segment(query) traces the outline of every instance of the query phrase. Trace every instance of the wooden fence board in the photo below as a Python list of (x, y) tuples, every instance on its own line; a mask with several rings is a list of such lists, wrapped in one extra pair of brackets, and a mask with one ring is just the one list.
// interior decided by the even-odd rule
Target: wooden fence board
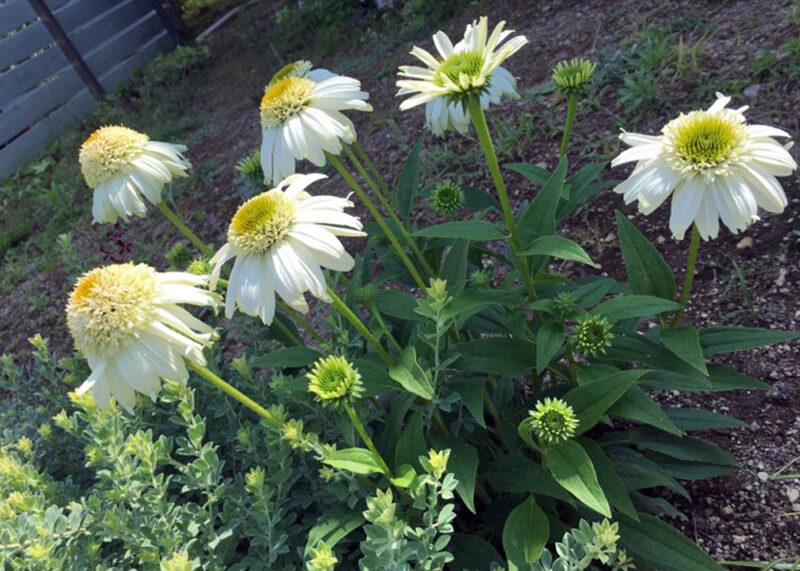
[(7, 146), (0, 150), (0, 179), (13, 174), (18, 166), (34, 157), (56, 138), (81, 121), (92, 108), (96, 102), (87, 89), (83, 89), (80, 93), (69, 102), (31, 128), (31, 130), (21, 136)]
[(26, 61), (3, 74), (0, 81), (0, 109), (7, 107), (12, 100), (45, 80), (52, 75), (68, 65), (67, 59), (58, 47), (52, 47), (37, 56)]
[[(68, 34), (89, 22), (102, 17), (110, 10), (124, 3), (118, 0), (75, 0), (53, 13), (55, 17), (61, 26)], [(149, 2), (141, 2), (144, 4), (149, 4)]]
[(95, 76), (100, 77), (110, 70), (115, 64), (131, 56), (144, 44), (159, 34), (164, 28), (154, 11), (133, 23), (117, 35), (96, 48), (92, 52), (83, 55), (85, 60)]
[(104, 88), (110, 91), (114, 90), (120, 82), (128, 80), (133, 69), (142, 67), (159, 54), (174, 47), (175, 43), (166, 30), (153, 38), (131, 57), (117, 64), (99, 79)]
[(46, 0), (46, 3), (52, 12), (56, 12), (57, 11), (66, 5), (71, 3), (76, 0)]
[(85, 23), (69, 33), (69, 37), (78, 51), (84, 54), (90, 53), (93, 49), (119, 34), (124, 32), (130, 24), (138, 21), (153, 11), (148, 2), (143, 2), (139, 0), (127, 0), (120, 3), (110, 11), (103, 14), (99, 17)]
[(36, 52), (53, 43), (52, 38), (40, 20), (30, 25), (0, 41), (0, 71), (5, 70), (13, 65), (29, 58)]
[(0, 6), (0, 37), (4, 36), (10, 31), (15, 30), (23, 25), (36, 19), (36, 13), (30, 5), (27, 0), (11, 0)]
[(71, 66), (61, 70), (54, 80), (31, 90), (22, 97), (15, 99), (13, 103), (0, 114), (0, 147), (26, 128), (33, 125), (52, 111), (68, 101), (85, 87), (77, 72)]

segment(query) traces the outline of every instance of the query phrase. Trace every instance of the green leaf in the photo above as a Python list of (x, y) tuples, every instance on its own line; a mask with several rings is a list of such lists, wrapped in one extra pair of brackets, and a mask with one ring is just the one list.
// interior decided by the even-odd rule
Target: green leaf
[(506, 168), (520, 174), (529, 180), (540, 185), (544, 185), (551, 176), (551, 173), (545, 169), (534, 164), (522, 163), (513, 163), (506, 165)]
[(316, 350), (304, 347), (288, 347), (290, 348), (279, 349), (268, 354), (252, 358), (250, 361), (250, 366), (260, 369), (297, 368), (304, 367), (313, 363), (323, 356)]
[(385, 366), (382, 362), (378, 363), (368, 358), (356, 359), (353, 364), (361, 376), (362, 383), (364, 387), (364, 392), (363, 396), (367, 397), (380, 395), (389, 392), (398, 390), (397, 384), (391, 379)]
[(484, 417), (484, 394), (485, 378), (463, 377), (458, 376), (450, 380), (449, 385), (450, 389), (459, 395), (463, 403), (481, 427), (486, 428)]
[(332, 547), (354, 530), (359, 528), (365, 521), (364, 517), (360, 510), (352, 511), (343, 507), (336, 507), (325, 514), (324, 519), (321, 519), (308, 533), (308, 537), (305, 549), (305, 553), (322, 541)]
[(581, 434), (592, 428), (616, 401), (645, 374), (648, 370), (637, 369), (617, 372), (574, 388), (564, 395), (564, 400), (571, 405), (574, 409), (579, 421), (576, 434)]
[(417, 362), (416, 349), (412, 346), (405, 349), (398, 359), (397, 364), (389, 369), (389, 376), (406, 390), (427, 400), (431, 400), (434, 395), (434, 390), (428, 375), (420, 366)]
[(452, 538), (447, 550), (454, 556), (454, 560), (449, 564), (449, 569), (456, 569), (464, 571), (484, 571), (491, 568), (493, 563), (499, 564), (503, 562), (503, 558), (492, 545), (485, 540), (477, 536), (456, 533), (452, 535)]
[(599, 302), (614, 286), (616, 282), (608, 278), (598, 278), (591, 281), (576, 288), (570, 293), (578, 307), (587, 308)]
[(449, 250), (440, 270), (439, 277), (446, 280), (448, 284), (448, 290), (452, 291), (456, 288), (461, 286), (466, 282), (468, 262), (467, 258), (470, 246), (470, 240), (457, 239)]
[(677, 302), (647, 295), (624, 295), (615, 297), (599, 305), (594, 309), (593, 313), (601, 315), (607, 318), (612, 324), (625, 319), (636, 317), (654, 316), (662, 312), (677, 310), (680, 306)]
[(700, 344), (703, 349), (703, 354), (707, 357), (723, 353), (733, 352), (788, 341), (800, 337), (800, 333), (796, 332), (744, 327), (720, 327), (707, 328), (700, 331)]
[(733, 390), (748, 390), (752, 389), (769, 390), (772, 388), (769, 384), (749, 376), (743, 375), (732, 369), (721, 365), (709, 365), (709, 379), (711, 386), (711, 390), (715, 392)]
[(578, 262), (595, 267), (598, 267), (596, 263), (592, 261), (590, 257), (581, 246), (569, 239), (554, 235), (541, 236), (533, 240), (523, 253), (526, 256), (538, 255), (543, 256), (551, 256), (560, 259)]
[(716, 445), (697, 439), (689, 437), (678, 437), (649, 429), (644, 428), (631, 431), (631, 440), (640, 448), (654, 451), (679, 460), (699, 462), (734, 467), (740, 466), (735, 458), (729, 453)]
[(619, 333), (612, 341), (612, 346), (606, 351), (606, 360), (628, 362), (640, 362), (661, 369), (677, 372), (685, 375), (706, 378), (702, 373), (675, 355), (667, 348), (638, 333)]
[(389, 481), (396, 487), (404, 489), (410, 487), (417, 474), (413, 467), (408, 464), (403, 464), (396, 469), (395, 474)]
[(553, 478), (548, 472), (542, 469), (540, 465), (528, 458), (519, 454), (509, 454), (498, 459), (488, 468), (487, 479), (495, 491), (515, 494), (520, 493), (530, 493), (544, 495), (565, 501), (571, 502), (572, 498)]
[(454, 295), (443, 311), (442, 314), (445, 319), (456, 317), (464, 318), (473, 315), (489, 305), (517, 305), (521, 303), (525, 300), (524, 296), (516, 292), (505, 289), (468, 288)]
[(682, 432), (665, 413), (664, 409), (649, 397), (644, 390), (637, 386), (633, 386), (608, 411), (609, 415), (650, 425), (680, 437)]
[(481, 220), (470, 220), (450, 222), (432, 226), (414, 232), (414, 237), (441, 238), (455, 238), (479, 241), (500, 240), (506, 239), (507, 235), (501, 228), (491, 223)]
[(326, 464), (344, 470), (363, 475), (374, 473), (380, 473), (381, 469), (374, 455), (369, 450), (362, 448), (347, 448), (349, 449), (338, 450), (326, 456), (322, 461)]
[(585, 437), (579, 437), (578, 441), (590, 457), (597, 474), (598, 481), (610, 504), (624, 514), (634, 519), (638, 519), (638, 514), (628, 493), (624, 482), (617, 473), (613, 463), (605, 454), (600, 445), (593, 440)]
[(704, 552), (692, 541), (681, 534), (671, 526), (648, 514), (641, 514), (641, 521), (637, 522), (623, 516), (619, 519), (621, 543), (636, 559), (656, 569), (664, 571), (723, 571), (725, 570)]
[(454, 365), (459, 369), (506, 376), (517, 376), (525, 374), (527, 370), (536, 367), (535, 345), (525, 340), (504, 338), (485, 338), (454, 345), (453, 350), (461, 355)]
[(517, 222), (521, 240), (523, 244), (529, 243), (537, 237), (555, 234), (556, 224), (555, 220), (557, 207), (561, 196), (567, 169), (567, 163), (564, 157), (556, 169), (544, 184)]
[(416, 312), (418, 305), (416, 298), (409, 294), (395, 290), (379, 290), (376, 302), (377, 309), (382, 315), (404, 320), (415, 321), (425, 320), (425, 318)]
[(404, 166), (398, 178), (396, 190), (396, 196), (401, 219), (407, 219), (415, 196), (418, 190), (420, 174), (420, 155), (424, 138), (423, 134), (417, 141), (408, 157)]
[(467, 507), (473, 514), (476, 513), (474, 502), (474, 497), (478, 466), (479, 468), (479, 457), (476, 448), (462, 441), (448, 438), (446, 447), (450, 448), (451, 452), (447, 467), (447, 471), (452, 473), (458, 481), (456, 491), (462, 499)]
[(471, 210), (481, 210), (491, 208), (501, 212), (501, 207), (497, 199), (490, 193), (483, 189), (470, 186), (461, 186), (464, 198), (464, 208)]
[(426, 456), (428, 451), (424, 433), (423, 418), (423, 410), (419, 409), (414, 412), (410, 417), (408, 422), (404, 427), (396, 445), (394, 457), (395, 461), (394, 465), (399, 466), (405, 464), (410, 464), (421, 473), (422, 470), (418, 460), (420, 456)]
[(568, 440), (549, 447), (547, 454), (547, 465), (548, 469), (558, 483), (588, 507), (607, 517), (611, 518), (611, 510), (605, 495), (598, 482), (596, 473), (590, 457), (578, 443), (572, 440)]
[(738, 419), (722, 414), (706, 410), (689, 408), (666, 408), (664, 412), (676, 426), (685, 431), (712, 429), (737, 428), (747, 427), (748, 424)]
[(538, 330), (536, 340), (536, 372), (539, 374), (546, 369), (553, 358), (558, 352), (562, 346), (566, 337), (562, 325), (558, 323), (548, 322)]
[(660, 297), (671, 301), (674, 300), (676, 289), (674, 275), (672, 271), (658, 251), (636, 227), (620, 211), (616, 211), (616, 217), (620, 247), (622, 251), (624, 262), (633, 293)]
[(399, 439), (406, 415), (416, 399), (416, 396), (411, 393), (400, 393), (391, 401), (390, 410), (385, 426), (381, 432), (376, 443), (379, 450), (384, 458), (394, 458), (396, 445)]
[(639, 385), (643, 390), (652, 391), (677, 390), (691, 392), (701, 392), (713, 390), (712, 384), (710, 380), (700, 374), (687, 375), (665, 370), (656, 370), (649, 373), (640, 381)]
[(628, 448), (618, 447), (610, 447), (604, 449), (616, 463), (616, 471), (625, 482), (628, 490), (634, 490), (664, 487), (690, 500), (692, 500), (688, 492), (683, 486), (670, 476), (657, 464), (643, 455)]
[(660, 340), (666, 346), (676, 355), (706, 375), (708, 374), (698, 332), (694, 327), (682, 327), (675, 329), (665, 329), (660, 332)]
[(506, 555), (509, 571), (516, 571), (530, 568), (530, 564), (538, 559), (549, 537), (549, 520), (543, 511), (536, 502), (534, 496), (530, 496), (510, 512), (504, 525), (502, 539), (503, 545)]

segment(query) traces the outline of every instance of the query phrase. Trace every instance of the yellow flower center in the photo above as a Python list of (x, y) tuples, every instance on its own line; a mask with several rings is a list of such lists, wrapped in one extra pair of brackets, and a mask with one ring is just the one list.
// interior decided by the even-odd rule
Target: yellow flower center
[(715, 167), (733, 156), (746, 135), (742, 124), (726, 114), (710, 114), (704, 111), (694, 111), (673, 121), (673, 125), (667, 127), (675, 153), (691, 168), (696, 169)]
[(249, 254), (262, 254), (287, 235), (294, 219), (295, 211), (294, 201), (285, 197), (282, 191), (273, 189), (257, 196), (249, 200), (240, 207), (231, 221), (228, 231), (228, 240), (233, 247)]
[(139, 333), (151, 318), (154, 308), (157, 286), (154, 269), (147, 265), (127, 263), (96, 268), (80, 278), (71, 294), (66, 308), (68, 326), (78, 349), (88, 356), (111, 356)]
[(482, 54), (472, 51), (453, 53), (445, 59), (441, 61), (434, 75), (434, 83), (440, 86), (444, 86), (446, 78), (465, 89), (474, 86), (474, 80), (479, 78), (484, 62)]
[(142, 154), (149, 139), (147, 135), (142, 134), (123, 126), (107, 126), (96, 130), (82, 145), (79, 154), (79, 160), (85, 181), (92, 189), (116, 177), (121, 170)]
[(280, 126), (288, 119), (300, 111), (309, 103), (316, 82), (306, 78), (289, 76), (271, 83), (267, 88), (261, 102), (260, 109), (261, 119), (263, 127), (274, 128)]

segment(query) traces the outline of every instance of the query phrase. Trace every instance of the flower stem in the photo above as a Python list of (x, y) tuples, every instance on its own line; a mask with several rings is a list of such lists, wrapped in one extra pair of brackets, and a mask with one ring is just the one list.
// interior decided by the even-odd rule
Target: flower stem
[(403, 237), (423, 267), (424, 272), (431, 276), (435, 274), (419, 248), (416, 242), (408, 231), (406, 223), (399, 218), (395, 212), (392, 206), (369, 175), (363, 165), (348, 146), (344, 146), (345, 151), (356, 169), (373, 192), (380, 203), (398, 228)]
[(366, 153), (361, 146), (359, 142), (355, 140), (352, 145), (361, 161), (368, 167), (377, 181), (384, 195), (395, 208), (398, 206), (394, 195), (389, 190), (388, 184), (385, 179)]
[(387, 478), (391, 476), (391, 471), (374, 444), (351, 404), (346, 404), (345, 409), (348, 415), (366, 446), (374, 456), (380, 467), (383, 473)]
[(481, 147), (486, 157), (490, 172), (500, 200), (505, 221), (509, 231), (512, 249), (515, 255), (517, 266), (527, 289), (529, 301), (535, 301), (537, 297), (526, 257), (522, 254), (522, 247), (506, 187), (502, 177), (483, 109), (478, 98), (474, 97), (469, 99), (468, 106), (471, 119), (476, 129)]
[(699, 250), (700, 240), (701, 237), (696, 225), (693, 227), (687, 260), (687, 264), (683, 288), (679, 300), (680, 308), (676, 313), (671, 324), (671, 328), (676, 328), (679, 323), (689, 299), (694, 278), (696, 262)]
[(403, 349), (397, 340), (391, 332), (380, 313), (377, 309), (374, 304), (371, 304), (367, 307), (371, 314), (376, 320), (381, 327), (385, 332), (388, 340), (398, 353), (402, 353)]
[(389, 353), (385, 350), (377, 339), (369, 330), (359, 318), (341, 299), (332, 288), (328, 287), (327, 291), (332, 300), (334, 306), (367, 340), (375, 349), (384, 362), (390, 366), (392, 366), (396, 363)]
[(275, 428), (280, 428), (284, 425), (278, 418), (266, 409), (235, 388), (204, 366), (200, 366), (185, 358), (186, 365), (210, 383), (238, 401), (242, 404), (258, 414)]
[(426, 288), (425, 282), (412, 262), (403, 249), (394, 233), (383, 218), (376, 206), (356, 180), (347, 170), (338, 157), (329, 153), (325, 153), (328, 160), (345, 180), (364, 204), (389, 240), (393, 247), (419, 287), (422, 289)]
[(568, 96), (568, 104), (567, 115), (559, 153), (559, 158), (563, 158), (566, 154), (569, 139), (576, 114), (577, 108), (577, 94), (573, 93)]
[(282, 333), (288, 337), (291, 342), (300, 347), (305, 346), (301, 339), (294, 334), (280, 319), (273, 319), (273, 323)]
[(194, 232), (185, 225), (175, 213), (167, 206), (165, 201), (163, 200), (156, 205), (162, 212), (207, 258), (211, 258), (214, 253), (213, 249), (202, 241)]

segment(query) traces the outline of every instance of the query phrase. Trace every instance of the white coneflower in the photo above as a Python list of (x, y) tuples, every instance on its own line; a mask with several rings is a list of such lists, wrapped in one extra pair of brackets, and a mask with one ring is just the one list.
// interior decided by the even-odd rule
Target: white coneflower
[(479, 95), (484, 106), (497, 102), (503, 94), (516, 95), (514, 77), (499, 66), (528, 42), (524, 36), (515, 36), (500, 46), (514, 31), (504, 29), (505, 22), (500, 22), (492, 33), (488, 35), (488, 19), (482, 16), (479, 21), (467, 26), (463, 39), (454, 46), (446, 34), (440, 31), (433, 36), (433, 41), (440, 56), (439, 60), (427, 51), (416, 46), (410, 52), (428, 67), (410, 66), (400, 66), (399, 75), (404, 78), (396, 82), (399, 89), (398, 96), (414, 94), (400, 104), (400, 110), (406, 110), (425, 103), (440, 101), (438, 105), (426, 108), (426, 116), (431, 129), (438, 129), (447, 124), (459, 129), (464, 123), (460, 115), (466, 115), (463, 108), (451, 107), (451, 103), (463, 103), (466, 97)]
[(670, 228), (676, 239), (681, 239), (694, 221), (703, 239), (716, 238), (719, 230), (719, 218), (735, 234), (758, 219), (757, 210), (759, 206), (770, 212), (781, 213), (787, 205), (786, 195), (776, 177), (789, 175), (798, 167), (786, 148), (772, 137), (790, 137), (785, 131), (765, 125), (747, 125), (743, 112), (748, 108), (727, 109), (730, 98), (718, 93), (716, 102), (708, 109), (682, 114), (664, 127), (659, 137), (625, 132), (619, 137), (632, 148), (624, 151), (612, 162), (612, 166), (635, 161), (636, 165), (630, 177), (614, 189), (623, 196), (626, 203), (638, 202), (640, 211), (647, 215), (655, 210), (672, 194)]
[(79, 155), (82, 173), (88, 186), (94, 190), (93, 205), (93, 218), (96, 223), (114, 223), (119, 217), (127, 222), (131, 215), (144, 216), (147, 211), (143, 196), (153, 204), (160, 204), (163, 186), (174, 178), (187, 176), (185, 172), (191, 165), (181, 154), (186, 151), (186, 146), (153, 141), (146, 135), (123, 126), (106, 126), (98, 129), (82, 144)]
[(184, 382), (189, 378), (184, 358), (202, 367), (206, 362), (202, 351), (215, 337), (213, 329), (178, 305), (213, 306), (219, 304), (219, 297), (205, 289), (209, 277), (179, 272), (160, 273), (148, 265), (127, 263), (95, 268), (80, 278), (71, 293), (66, 309), (68, 326), (78, 350), (86, 357), (92, 372), (76, 392), (82, 393), (90, 389), (97, 405), (105, 409), (112, 396), (125, 408), (132, 409), (137, 391), (155, 398), (161, 387), (160, 379)]
[(336, 75), (325, 69), (310, 70), (309, 62), (296, 62), (279, 71), (266, 88), (260, 106), (260, 113), (262, 128), (261, 164), (267, 184), (282, 180), (295, 172), (296, 161), (307, 159), (317, 166), (325, 165), (325, 152), (338, 155), (342, 149), (342, 141), (349, 144), (355, 141), (356, 133), (353, 123), (341, 112), (347, 110), (371, 111), (372, 107), (367, 103), (368, 93), (362, 91), (360, 81), (348, 77)]
[(234, 257), (235, 261), (228, 283), (225, 313), (228, 318), (232, 316), (236, 306), (249, 315), (259, 316), (265, 324), (270, 324), (274, 318), (276, 294), (296, 310), (306, 312), (308, 307), (303, 294), (307, 291), (319, 299), (330, 301), (321, 268), (327, 268), (337, 271), (348, 271), (353, 268), (354, 260), (345, 250), (337, 236), (364, 236), (361, 222), (355, 217), (344, 213), (344, 208), (354, 206), (350, 200), (332, 196), (311, 196), (305, 190), (311, 183), (327, 177), (319, 174), (296, 174), (287, 178), (276, 187), (249, 200), (240, 207), (232, 218), (228, 230), (228, 241), (210, 261), (215, 265), (212, 277), (213, 289), (223, 264)]

